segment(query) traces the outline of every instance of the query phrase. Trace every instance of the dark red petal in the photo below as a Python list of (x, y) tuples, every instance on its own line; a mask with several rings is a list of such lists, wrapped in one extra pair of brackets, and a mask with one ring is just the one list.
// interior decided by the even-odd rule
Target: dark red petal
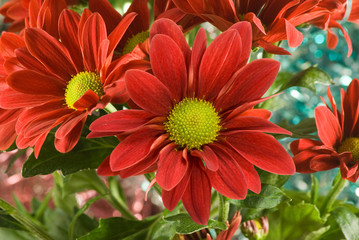
[(205, 163), (206, 167), (207, 168), (212, 171), (217, 171), (219, 167), (219, 161), (217, 156), (213, 150), (209, 146), (205, 145), (202, 149), (203, 150), (195, 150), (191, 151), (191, 155), (201, 158)]
[(80, 139), (82, 130), (85, 123), (86, 122), (87, 114), (83, 113), (82, 118), (78, 121), (76, 125), (72, 125), (70, 124), (75, 124), (75, 122), (69, 121), (65, 123), (71, 125), (67, 127), (67, 128), (72, 126), (71, 130), (67, 132), (68, 133), (64, 136), (60, 136), (63, 138), (55, 138), (55, 146), (58, 151), (64, 153), (68, 152), (73, 149), (79, 140)]
[(151, 151), (151, 147), (161, 132), (149, 129), (145, 129), (137, 132), (129, 136), (116, 147), (111, 154), (110, 159), (110, 164), (112, 171), (119, 171), (132, 166), (145, 158)]
[(199, 88), (200, 92), (199, 98), (206, 96), (206, 99), (210, 99), (218, 94), (221, 89), (230, 79), (235, 71), (237, 71), (240, 63), (238, 60), (242, 53), (241, 42), (241, 38), (236, 30), (228, 30), (219, 35), (210, 45), (205, 52), (203, 56), (199, 70)]
[(73, 107), (77, 109), (78, 110), (83, 111), (87, 109), (90, 109), (96, 105), (99, 101), (99, 96), (94, 92), (90, 89), (89, 88), (73, 105)]
[(137, 70), (128, 70), (125, 75), (126, 86), (130, 96), (133, 101), (144, 110), (157, 115), (167, 116), (168, 113), (172, 107), (172, 103), (171, 94), (167, 87), (160, 81), (155, 77), (149, 73)]
[[(16, 52), (16, 57), (17, 61), (23, 65), (24, 69), (31, 70), (33, 70), (37, 72), (49, 74), (47, 70), (44, 65), (40, 62), (34, 57), (32, 56), (26, 48), (18, 48), (20, 49), (16, 49), (15, 54)], [(8, 59), (7, 62), (9, 61)], [(9, 70), (8, 73), (10, 72)]]
[(161, 34), (157, 34), (152, 38), (150, 52), (150, 56), (152, 68), (154, 75), (168, 88), (171, 93), (171, 98), (177, 100), (178, 103), (184, 96), (187, 86), (187, 71), (184, 56), (181, 50), (175, 42), (169, 37), (165, 35)]
[(310, 149), (314, 147), (315, 146), (319, 146), (324, 144), (319, 141), (310, 139), (300, 139), (292, 142), (290, 146), (291, 150), (294, 155), (304, 150)]
[(255, 60), (246, 65), (237, 72), (235, 74), (235, 78), (231, 86), (224, 86), (229, 90), (222, 92), (220, 96), (216, 102), (216, 109), (221, 109), (224, 111), (231, 108), (236, 107), (240, 105), (245, 102), (249, 102), (257, 99), (263, 96), (263, 95), (273, 83), (276, 77), (280, 67), (280, 62), (270, 59), (258, 59), (260, 60)]
[(164, 205), (167, 209), (171, 211), (175, 208), (182, 197), (184, 193), (187, 188), (188, 183), (191, 177), (192, 170), (193, 164), (189, 164), (188, 168), (184, 176), (181, 181), (177, 184), (178, 185), (169, 191), (163, 190), (162, 191), (162, 200)]
[(55, 134), (55, 137), (59, 139), (65, 138), (70, 132), (73, 128), (75, 126), (81, 121), (83, 121), (83, 118), (87, 119), (86, 118), (86, 113), (81, 112), (79, 111), (75, 111), (65, 120), (57, 130)]
[(50, 70), (62, 78), (64, 82), (68, 81), (77, 73), (73, 64), (66, 49), (63, 47), (59, 41), (41, 29), (37, 28), (29, 28), (25, 30), (25, 39), (26, 45), (30, 53), (38, 59), (44, 65)]
[(273, 123), (265, 119), (257, 117), (247, 116), (238, 116), (238, 117), (231, 119), (228, 123), (224, 122), (223, 127), (226, 129), (224, 134), (230, 134), (237, 131), (246, 131), (246, 130), (263, 132), (272, 133), (284, 134), (291, 135), (291, 134), (292, 133), (285, 129), (280, 127)]
[(315, 108), (315, 118), (316, 124), (318, 131), (318, 135), (321, 140), (325, 145), (329, 147), (333, 147), (340, 143), (340, 142), (342, 138), (342, 133), (338, 120), (328, 108), (324, 106), (320, 106)]
[(187, 67), (190, 59), (191, 51), (186, 40), (182, 31), (178, 25), (176, 23), (171, 20), (167, 18), (159, 18), (161, 19), (155, 21), (152, 25), (150, 31), (150, 41), (152, 41), (152, 38), (157, 34), (163, 34), (168, 36), (173, 39), (174, 42), (177, 43), (178, 47), (181, 49), (187, 64)]
[(315, 151), (311, 150), (305, 150), (298, 153), (293, 156), (293, 161), (295, 162), (296, 170), (297, 172), (304, 173), (312, 173), (316, 171), (312, 169), (310, 167), (310, 161), (313, 157), (318, 155), (319, 154)]
[(194, 166), (193, 166), (190, 179), (186, 189), (182, 197), (182, 201), (184, 206), (195, 223), (203, 225), (207, 225), (209, 219), (211, 204), (211, 185), (209, 179), (207, 175), (204, 171), (199, 164), (202, 164), (198, 158), (188, 159)]
[(98, 65), (98, 53), (101, 44), (103, 40), (107, 39), (107, 33), (105, 24), (102, 18), (98, 13), (95, 13), (89, 17), (83, 26), (83, 30), (81, 38), (82, 40), (82, 46), (84, 63), (86, 70), (94, 72), (99, 70)]
[(8, 76), (7, 81), (10, 86), (14, 89), (18, 91), (26, 94), (41, 95), (50, 95), (60, 97), (64, 97), (64, 90), (66, 85), (57, 78), (48, 75), (44, 75), (34, 71), (28, 70), (18, 71), (13, 73)]
[(340, 163), (337, 157), (329, 154), (323, 154), (315, 156), (310, 160), (310, 168), (315, 171), (326, 171), (340, 166)]
[(228, 135), (226, 139), (234, 148), (237, 152), (251, 163), (256, 166), (266, 171), (273, 173), (284, 175), (291, 175), (295, 173), (295, 168), (293, 160), (281, 145), (274, 137), (267, 134), (255, 132), (239, 132), (232, 135)]
[(98, 119), (93, 122), (90, 126), (90, 130), (94, 132), (111, 132), (109, 133), (117, 132), (119, 133), (125, 131), (129, 131), (134, 130), (142, 126), (155, 117), (154, 115), (145, 111), (141, 110), (124, 110), (120, 111), (105, 115)]
[(110, 32), (114, 29), (121, 20), (122, 18), (121, 14), (117, 11), (116, 11), (108, 0), (89, 0), (89, 9), (93, 12), (99, 12), (104, 19), (105, 23), (106, 23), (107, 31)]
[(79, 41), (78, 36), (78, 30), (80, 18), (79, 14), (73, 11), (66, 9), (61, 14), (59, 20), (59, 33), (61, 41), (68, 50), (76, 68), (78, 72), (84, 71), (83, 59)]
[(210, 180), (212, 187), (216, 189), (220, 193), (225, 196), (232, 199), (244, 199), (247, 193), (247, 183), (244, 175), (240, 167), (234, 159), (225, 151), (215, 146), (212, 146), (213, 150), (214, 150), (218, 157), (220, 162), (219, 167), (217, 171), (207, 171), (207, 174)]
[(192, 49), (191, 62), (189, 74), (188, 87), (189, 92), (187, 92), (188, 96), (192, 96), (194, 92), (198, 94), (198, 80), (199, 68), (202, 58), (207, 46), (207, 42), (206, 33), (204, 29), (200, 28), (198, 32), (194, 41)]
[(158, 170), (156, 176), (157, 182), (164, 190), (169, 191), (178, 185), (183, 178), (188, 168), (188, 164), (187, 160), (183, 158), (183, 151), (176, 149), (176, 144), (169, 144), (160, 152), (158, 164)]
[(97, 174), (101, 176), (114, 176), (119, 174), (119, 172), (113, 172), (110, 167), (109, 162), (110, 157), (108, 155), (108, 158), (107, 156), (99, 166), (97, 169)]

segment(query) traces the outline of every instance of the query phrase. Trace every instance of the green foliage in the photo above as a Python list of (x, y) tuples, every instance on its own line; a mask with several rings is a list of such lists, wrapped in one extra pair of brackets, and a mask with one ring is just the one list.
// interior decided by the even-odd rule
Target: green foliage
[(313, 138), (311, 139), (319, 138), (318, 136), (313, 133), (317, 132), (316, 124), (314, 118), (308, 118), (300, 121), (298, 124), (294, 125), (289, 124), (289, 123), (285, 120), (278, 124), (281, 127), (288, 130), (288, 131), (293, 132), (291, 136), (279, 134), (274, 134), (277, 139), (284, 138), (284, 137), (299, 138)]
[(348, 209), (344, 207), (338, 207), (331, 212), (331, 216), (336, 222), (339, 226), (342, 232), (347, 240), (358, 240), (359, 238), (359, 218), (353, 213)]

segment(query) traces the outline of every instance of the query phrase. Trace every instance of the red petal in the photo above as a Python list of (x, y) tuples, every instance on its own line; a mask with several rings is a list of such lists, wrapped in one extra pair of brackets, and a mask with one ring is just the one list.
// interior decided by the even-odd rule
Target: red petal
[(241, 37), (242, 43), (242, 53), (239, 57), (239, 62), (240, 62), (239, 66), (241, 66), (245, 65), (248, 61), (251, 52), (252, 42), (252, 28), (249, 22), (245, 21), (241, 22), (236, 23), (229, 28), (230, 29), (238, 30), (237, 31)]
[(214, 172), (212, 171), (207, 171), (208, 176), (210, 180), (211, 184), (218, 192), (227, 197), (233, 199), (244, 199), (247, 193), (247, 185), (245, 177), (240, 167), (234, 159), (227, 152), (220, 148), (212, 145), (213, 150), (214, 150), (218, 157), (220, 162), (218, 170)]
[(28, 70), (24, 70), (22, 71), (18, 71), (13, 73), (8, 76), (7, 81), (10, 86), (14, 89), (18, 91), (26, 94), (41, 95), (50, 95), (60, 97), (64, 97), (64, 90), (66, 85), (57, 78), (48, 75), (44, 75), (34, 71)]
[(102, 18), (98, 13), (94, 13), (88, 18), (83, 27), (82, 38), (81, 36), (82, 42), (82, 46), (84, 63), (86, 70), (93, 72), (99, 71), (98, 62), (98, 52), (101, 44), (103, 40), (107, 39), (107, 33), (105, 24)]
[(84, 111), (84, 110), (93, 108), (99, 101), (99, 96), (94, 92), (90, 89), (89, 89), (73, 104), (73, 107), (77, 109), (77, 110)]
[(225, 86), (224, 89), (229, 89), (226, 91), (221, 93), (219, 98), (216, 103), (216, 109), (222, 109), (222, 111), (226, 111), (228, 109), (239, 106), (245, 102), (253, 101), (261, 97), (268, 89), (272, 84), (276, 77), (280, 67), (280, 62), (270, 59), (258, 59), (260, 60), (255, 60), (245, 66), (235, 73), (235, 77), (233, 83), (229, 86)]
[(119, 172), (113, 172), (110, 167), (109, 162), (110, 157), (108, 157), (110, 156), (106, 157), (97, 169), (97, 174), (101, 176), (114, 176), (119, 174)]
[(189, 91), (187, 94), (190, 96), (195, 92), (197, 93), (198, 84), (198, 80), (199, 68), (202, 58), (207, 46), (207, 42), (206, 33), (204, 29), (200, 28), (197, 34), (193, 44), (191, 58), (192, 56), (191, 63), (191, 67), (190, 65), (191, 70), (188, 72), (191, 73), (191, 71), (193, 75), (189, 75), (188, 87)]
[(290, 22), (285, 19), (285, 25), (288, 42), (289, 47), (290, 47), (294, 48), (299, 46), (302, 43), (303, 39), (303, 34), (294, 27)]
[(7, 149), (11, 146), (15, 139), (17, 135), (15, 129), (16, 121), (12, 121), (5, 124), (0, 125), (0, 137), (1, 135), (0, 142), (0, 150), (2, 151)]
[(242, 53), (241, 42), (241, 38), (236, 30), (228, 30), (219, 35), (211, 44), (207, 49), (204, 54), (201, 63), (199, 71), (199, 87), (200, 93), (199, 98), (206, 96), (206, 99), (210, 99), (218, 94), (220, 90), (230, 79), (234, 72), (238, 70), (238, 67), (240, 63), (238, 60)]
[(154, 76), (146, 72), (141, 71), (137, 70), (128, 70), (125, 75), (126, 86), (130, 96), (133, 101), (139, 106), (146, 111), (150, 112), (156, 115), (166, 116), (172, 107), (172, 103), (171, 94), (166, 86)]
[(326, 171), (340, 166), (340, 163), (337, 157), (329, 155), (330, 154), (322, 154), (320, 155), (314, 156), (310, 161), (310, 168), (315, 171)]
[(144, 129), (133, 134), (129, 136), (116, 147), (111, 154), (110, 159), (110, 164), (112, 171), (119, 171), (129, 167), (139, 162), (145, 158), (151, 151), (151, 147), (161, 132), (149, 129)]
[(314, 147), (315, 146), (319, 146), (324, 144), (319, 141), (310, 139), (300, 139), (292, 142), (290, 146), (292, 153), (295, 155), (300, 152), (304, 150), (310, 149)]
[(57, 130), (55, 134), (55, 137), (59, 139), (65, 138), (77, 124), (85, 119), (86, 121), (86, 113), (76, 111), (67, 117), (67, 119), (61, 125)]
[(183, 158), (183, 151), (176, 149), (176, 144), (169, 144), (160, 152), (158, 164), (158, 170), (156, 176), (157, 182), (164, 190), (168, 191), (176, 187), (183, 178), (188, 168), (188, 164), (187, 160)]
[(24, 39), (17, 34), (9, 32), (5, 32), (5, 31), (1, 33), (0, 44), (0, 52), (3, 58), (8, 58), (15, 57), (15, 49), (25, 47), (25, 44)]
[(219, 161), (217, 156), (213, 150), (209, 146), (205, 145), (202, 150), (195, 150), (191, 151), (191, 155), (201, 158), (205, 163), (207, 168), (212, 171), (217, 171), (219, 167)]
[(41, 29), (37, 28), (29, 28), (25, 30), (25, 39), (26, 45), (30, 53), (34, 56), (41, 62), (50, 70), (62, 78), (64, 82), (65, 82), (71, 79), (73, 75), (76, 75), (76, 71), (74, 66), (65, 48), (61, 45), (59, 41)]
[(228, 135), (226, 139), (234, 148), (237, 152), (251, 163), (256, 166), (266, 171), (273, 173), (284, 175), (291, 175), (295, 173), (295, 168), (293, 160), (281, 145), (274, 137), (267, 134), (255, 132), (239, 132), (232, 135)]
[(104, 19), (105, 23), (106, 23), (107, 31), (110, 32), (114, 29), (121, 20), (122, 18), (120, 13), (114, 9), (110, 2), (107, 0), (89, 0), (88, 5), (89, 3), (89, 9), (93, 12), (99, 12)]
[(161, 34), (157, 34), (152, 38), (150, 52), (150, 56), (152, 68), (154, 75), (168, 88), (171, 93), (171, 97), (179, 102), (184, 96), (185, 92), (187, 88), (187, 71), (184, 56), (177, 44), (169, 37), (165, 35)]
[(201, 167), (197, 161), (201, 161), (195, 157), (194, 159), (189, 159), (189, 162), (192, 162), (194, 165), (191, 173), (191, 177), (186, 189), (182, 197), (182, 201), (184, 206), (195, 223), (203, 225), (207, 225), (209, 219), (211, 204), (211, 185), (207, 175), (201, 168)]
[(340, 126), (338, 120), (328, 108), (324, 106), (320, 106), (315, 108), (315, 119), (318, 131), (318, 135), (321, 140), (325, 145), (329, 147), (333, 147), (340, 143), (340, 142), (342, 138), (342, 134)]
[(302, 173), (311, 173), (315, 172), (310, 166), (310, 161), (312, 158), (313, 157), (318, 155), (318, 153), (314, 151), (308, 150), (304, 150), (295, 155), (294, 154), (293, 161), (295, 162), (296, 170), (297, 172)]

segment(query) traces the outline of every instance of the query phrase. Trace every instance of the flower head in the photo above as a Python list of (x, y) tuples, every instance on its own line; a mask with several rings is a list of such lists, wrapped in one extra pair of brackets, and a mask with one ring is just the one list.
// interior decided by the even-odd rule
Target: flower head
[(121, 102), (121, 92), (123, 85), (119, 81), (127, 68), (118, 63), (121, 59), (112, 62), (114, 50), (129, 25), (134, 18), (134, 14), (127, 15), (110, 34), (107, 34), (105, 23), (99, 14), (85, 10), (81, 16), (73, 11), (64, 9), (59, 19), (59, 40), (40, 28), (27, 28), (23, 37), (10, 33), (3, 33), (1, 39), (3, 53), (13, 52), (13, 56), (8, 58), (5, 64), (8, 75), (6, 79), (9, 88), (2, 92), (0, 99), (1, 106), (9, 109), (26, 108), (17, 120), (16, 129), (18, 134), (17, 144), (20, 149), (30, 146), (35, 146), (35, 156), (37, 156), (46, 137), (53, 127), (60, 125), (55, 134), (55, 148), (61, 152), (68, 152), (75, 146), (79, 139), (84, 124), (88, 115), (95, 109), (103, 108), (111, 101)]
[(303, 173), (310, 173), (320, 171), (325, 171), (334, 168), (339, 167), (341, 172), (342, 178), (356, 183), (359, 176), (359, 151), (358, 147), (359, 139), (358, 111), (359, 89), (359, 80), (354, 79), (348, 87), (347, 92), (341, 91), (341, 112), (339, 111), (329, 88), (327, 92), (331, 105), (332, 109), (327, 106), (320, 106), (315, 109), (315, 119), (320, 141), (308, 139), (300, 139), (291, 143), (291, 149), (294, 155), (293, 159), (295, 162), (297, 171)]
[(238, 23), (220, 35), (206, 48), (206, 34), (202, 28), (198, 33), (191, 51), (180, 28), (170, 19), (160, 19), (155, 22), (150, 32), (150, 57), (153, 74), (138, 70), (128, 70), (125, 76), (126, 87), (131, 98), (140, 109), (136, 110), (123, 110), (101, 117), (90, 126), (90, 137), (117, 135), (123, 140), (100, 166), (97, 172), (102, 175), (119, 175), (125, 177), (156, 171), (156, 181), (163, 189), (162, 196), (165, 207), (173, 211), (180, 199), (194, 221), (200, 224), (207, 224), (209, 218), (211, 191), (212, 187), (225, 196), (235, 199), (244, 199), (248, 188), (257, 193), (261, 190), (260, 180), (254, 166), (279, 174), (293, 174), (295, 169), (291, 158), (275, 138), (262, 132), (291, 134), (267, 120), (271, 114), (268, 110), (252, 109), (254, 105), (265, 100), (260, 98), (273, 82), (279, 69), (279, 62), (270, 59), (256, 60), (246, 65), (251, 49), (251, 25), (246, 22)]

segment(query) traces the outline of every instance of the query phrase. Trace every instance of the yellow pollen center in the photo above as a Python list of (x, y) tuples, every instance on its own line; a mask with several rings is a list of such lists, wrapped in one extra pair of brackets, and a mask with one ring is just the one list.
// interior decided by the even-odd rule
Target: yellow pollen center
[(208, 144), (215, 141), (221, 128), (220, 123), (220, 118), (212, 103), (196, 98), (186, 98), (174, 106), (167, 118), (167, 122), (164, 123), (166, 131), (170, 134), (169, 139), (181, 147), (187, 147), (188, 150), (195, 149), (200, 149), (204, 144)]
[(350, 138), (345, 139), (339, 147), (338, 150), (339, 153), (346, 152), (351, 152), (352, 154), (352, 156), (355, 161), (359, 161), (359, 138), (354, 137), (350, 137)]
[(97, 73), (84, 71), (86, 72), (81, 72), (79, 73), (70, 80), (65, 91), (65, 100), (68, 107), (72, 109), (76, 109), (73, 105), (76, 101), (82, 97), (88, 90), (91, 90), (98, 95), (100, 99), (103, 94), (103, 89), (100, 77)]
[(137, 44), (142, 43), (149, 37), (149, 33), (148, 31), (145, 31), (138, 33), (130, 38), (127, 42), (123, 49), (123, 55), (124, 55), (131, 52), (136, 46)]

